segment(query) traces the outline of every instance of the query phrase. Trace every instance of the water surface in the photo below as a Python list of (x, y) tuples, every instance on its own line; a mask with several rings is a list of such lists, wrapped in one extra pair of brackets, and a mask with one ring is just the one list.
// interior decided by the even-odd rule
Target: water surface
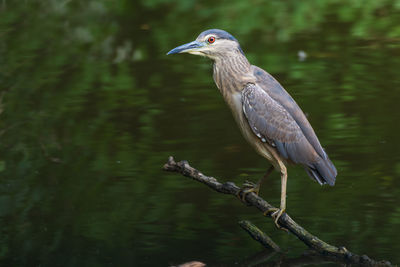
[[(165, 266), (198, 259), (212, 266), (230, 266), (242, 263), (263, 249), (236, 225), (242, 219), (250, 220), (268, 233), (287, 253), (286, 258), (296, 258), (307, 248), (294, 237), (276, 229), (272, 222), (230, 196), (222, 195), (179, 175), (163, 172), (161, 168), (171, 154), (178, 160), (185, 159), (204, 173), (240, 184), (246, 179), (257, 180), (269, 166), (242, 138), (228, 109), (212, 80), (211, 62), (207, 59), (188, 55), (165, 56), (166, 52), (176, 46), (191, 41), (206, 28), (223, 28), (235, 35), (252, 64), (262, 67), (278, 79), (304, 110), (339, 173), (335, 187), (319, 186), (299, 167), (289, 168), (287, 211), (296, 221), (325, 241), (374, 258), (399, 263), (400, 193), (399, 90), (400, 86), (399, 1), (372, 1), (367, 5), (344, 1), (293, 1), (245, 4), (240, 1), (202, 4), (188, 1), (66, 1), (2, 1), (0, 5), (0, 227), (0, 262), (8, 266)], [(261, 195), (275, 205), (279, 205), (280, 179), (276, 172), (262, 188)], [(304, 62), (298, 59), (299, 50), (308, 53)]]

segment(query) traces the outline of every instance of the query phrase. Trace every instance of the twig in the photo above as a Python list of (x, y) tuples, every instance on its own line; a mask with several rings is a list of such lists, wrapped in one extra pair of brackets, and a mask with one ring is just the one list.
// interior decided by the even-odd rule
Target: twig
[[(392, 266), (390, 262), (386, 261), (376, 261), (365, 255), (360, 256), (349, 251), (343, 247), (337, 247), (329, 244), (321, 240), (307, 231), (293, 220), (287, 213), (283, 213), (278, 222), (279, 225), (287, 229), (309, 247), (323, 255), (330, 256), (348, 261), (349, 263), (358, 264), (365, 266)], [(206, 185), (218, 192), (226, 194), (230, 194), (236, 196), (241, 194), (240, 188), (231, 182), (221, 183), (215, 178), (206, 176), (196, 169), (190, 166), (187, 161), (174, 162), (174, 157), (170, 156), (167, 163), (163, 166), (163, 170), (180, 173)], [(255, 207), (263, 213), (275, 208), (266, 201), (254, 193), (249, 193), (244, 196), (244, 200), (247, 204)]]
[(265, 247), (271, 248), (275, 251), (279, 252), (280, 250), (279, 246), (267, 235), (263, 232), (257, 227), (249, 221), (243, 220), (244, 221), (239, 221), (239, 225), (250, 234), (251, 237), (262, 244)]

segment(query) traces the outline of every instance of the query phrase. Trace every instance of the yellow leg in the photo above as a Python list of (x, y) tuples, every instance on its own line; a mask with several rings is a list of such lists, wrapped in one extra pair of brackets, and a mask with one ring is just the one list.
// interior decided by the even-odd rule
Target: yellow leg
[(286, 208), (286, 198), (287, 178), (287, 170), (285, 166), (282, 162), (279, 162), (280, 167), (281, 171), (281, 194), (280, 209), (276, 211), (271, 215), (275, 220), (275, 224), (278, 228), (283, 229), (278, 223), (278, 221), (282, 214), (285, 212)]

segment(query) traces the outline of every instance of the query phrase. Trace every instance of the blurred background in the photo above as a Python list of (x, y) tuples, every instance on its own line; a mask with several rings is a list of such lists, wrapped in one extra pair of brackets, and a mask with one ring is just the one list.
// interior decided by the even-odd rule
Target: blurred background
[[(400, 264), (400, 142), (398, 137), (400, 90), (400, 0), (261, 1), (129, 0), (0, 0), (0, 263), (5, 266), (167, 266), (198, 259), (212, 266), (239, 266), (263, 248), (236, 225), (240, 219), (250, 220), (268, 233), (287, 253), (285, 257), (296, 258), (307, 248), (293, 236), (276, 230), (273, 222), (230, 196), (215, 193), (206, 187), (176, 174), (163, 172), (161, 168), (169, 155), (186, 160), (206, 174), (241, 185), (245, 179), (257, 181), (270, 165), (244, 141), (213, 80), (210, 60), (189, 55), (165, 56), (170, 49), (195, 39), (201, 31), (211, 28), (221, 28), (233, 34), (239, 41), (250, 62), (263, 68), (277, 78), (303, 109), (339, 172), (336, 187), (321, 187), (310, 179), (301, 167), (289, 167), (287, 212), (307, 229), (329, 243), (349, 248), (353, 252)], [(279, 205), (280, 176), (276, 173), (262, 186), (261, 195), (275, 205)]]

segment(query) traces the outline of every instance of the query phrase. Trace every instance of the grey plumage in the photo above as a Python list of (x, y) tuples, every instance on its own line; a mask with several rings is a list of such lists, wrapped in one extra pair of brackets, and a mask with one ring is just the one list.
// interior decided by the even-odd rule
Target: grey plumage
[[(313, 129), (301, 109), (288, 93), (270, 74), (258, 67), (250, 64), (244, 54), (237, 40), (230, 34), (222, 30), (212, 29), (203, 32), (192, 42), (173, 49), (167, 54), (182, 53), (188, 53), (210, 57), (214, 62), (214, 80), (224, 99), (231, 109), (233, 115), (244, 137), (255, 149), (261, 155), (271, 162), (274, 168), (281, 173), (281, 202), (280, 209), (274, 213), (276, 224), (286, 207), (286, 186), (287, 176), (286, 163), (301, 164), (311, 178), (322, 184), (334, 185), (337, 173), (336, 169), (321, 145)], [(271, 171), (252, 188), (244, 190), (244, 193), (255, 192), (257, 193), (261, 183)]]
[[(305, 168), (309, 176), (321, 184), (327, 183), (333, 187), (337, 173), (336, 169), (321, 146), (311, 126), (303, 113), (296, 103), (277, 81), (267, 73), (263, 73), (261, 69), (255, 67), (258, 75), (263, 79), (255, 84), (248, 84), (242, 92), (243, 111), (254, 133), (263, 137), (272, 145), (276, 147), (282, 157), (294, 163), (302, 164)], [(266, 84), (265, 79), (269, 79)]]

